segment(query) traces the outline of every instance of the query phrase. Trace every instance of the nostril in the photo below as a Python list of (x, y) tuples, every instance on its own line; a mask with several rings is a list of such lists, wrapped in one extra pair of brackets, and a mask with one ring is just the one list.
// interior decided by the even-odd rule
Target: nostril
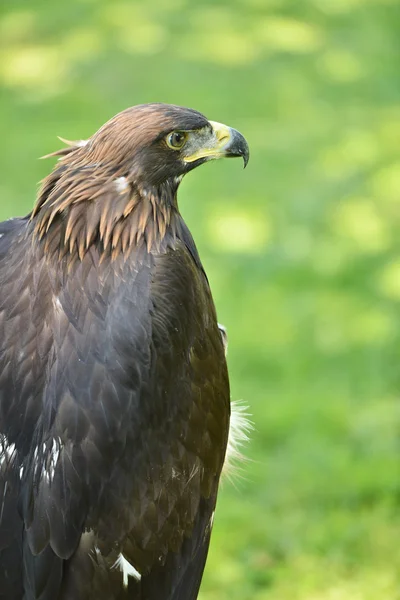
[(219, 142), (222, 143), (229, 140), (229, 135), (226, 134), (224, 135), (223, 136), (219, 138)]

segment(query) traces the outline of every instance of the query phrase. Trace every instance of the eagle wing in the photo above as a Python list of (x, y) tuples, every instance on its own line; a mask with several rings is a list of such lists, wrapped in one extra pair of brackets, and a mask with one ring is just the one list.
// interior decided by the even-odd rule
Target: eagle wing
[(189, 239), (171, 240), (171, 249), (157, 257), (142, 251), (135, 256), (101, 260), (94, 248), (76, 262), (49, 263), (44, 253), (32, 245), (28, 220), (16, 220), (0, 227), (0, 458), (0, 562), (7, 567), (0, 574), (0, 598), (11, 600), (21, 598), (21, 580), (28, 600), (95, 598), (187, 599), (196, 598), (206, 557), (218, 482), (224, 458), (229, 423), (229, 390), (224, 353), (209, 288)]

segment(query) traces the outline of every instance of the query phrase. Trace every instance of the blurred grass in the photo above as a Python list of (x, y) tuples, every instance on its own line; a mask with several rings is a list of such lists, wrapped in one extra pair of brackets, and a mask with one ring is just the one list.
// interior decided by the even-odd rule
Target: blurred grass
[(246, 399), (256, 424), (246, 463), (235, 487), (225, 482), (221, 494), (201, 600), (395, 600), (400, 598), (400, 474), (399, 449), (400, 323), (398, 305), (400, 297), (399, 221), (400, 217), (400, 81), (399, 6), (396, 0), (215, 0), (211, 1), (163, 0), (147, 2), (72, 0), (67, 4), (36, 0), (5, 0), (0, 4), (1, 218), (28, 212), (33, 203), (35, 186), (52, 165), (35, 159), (59, 147), (55, 135), (77, 140), (90, 135), (103, 121), (127, 106), (151, 100), (191, 106), (244, 132), (253, 153), (247, 171), (231, 161), (206, 166), (190, 175), (181, 187), (180, 207), (195, 237), (212, 285), (220, 319), (228, 328), (230, 341), (229, 360), (233, 397)]

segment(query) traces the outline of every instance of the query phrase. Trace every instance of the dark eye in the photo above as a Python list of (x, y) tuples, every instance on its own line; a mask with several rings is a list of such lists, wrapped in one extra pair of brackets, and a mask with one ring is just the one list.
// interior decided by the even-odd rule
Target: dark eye
[(169, 134), (166, 139), (167, 143), (167, 145), (171, 148), (176, 150), (182, 148), (187, 138), (187, 133), (180, 131), (176, 131)]

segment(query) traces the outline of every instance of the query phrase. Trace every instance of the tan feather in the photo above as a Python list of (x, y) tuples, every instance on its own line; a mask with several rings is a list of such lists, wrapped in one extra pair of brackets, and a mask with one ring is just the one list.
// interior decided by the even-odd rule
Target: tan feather
[(152, 111), (143, 114), (144, 121), (140, 127), (132, 127), (132, 114), (128, 111), (114, 118), (100, 129), (90, 140), (73, 141), (59, 138), (67, 146), (45, 157), (61, 157), (54, 170), (42, 183), (36, 204), (31, 214), (37, 240), (45, 240), (44, 246), (48, 252), (56, 252), (58, 256), (72, 255), (81, 260), (92, 247), (96, 247), (103, 261), (103, 255), (115, 257), (119, 254), (129, 254), (132, 248), (142, 245), (150, 252), (159, 250), (169, 228), (173, 238), (175, 234), (171, 222), (171, 213), (174, 201), (169, 184), (162, 190), (156, 190), (143, 180), (135, 162), (138, 139), (145, 135), (156, 136), (160, 125), (152, 121)]

